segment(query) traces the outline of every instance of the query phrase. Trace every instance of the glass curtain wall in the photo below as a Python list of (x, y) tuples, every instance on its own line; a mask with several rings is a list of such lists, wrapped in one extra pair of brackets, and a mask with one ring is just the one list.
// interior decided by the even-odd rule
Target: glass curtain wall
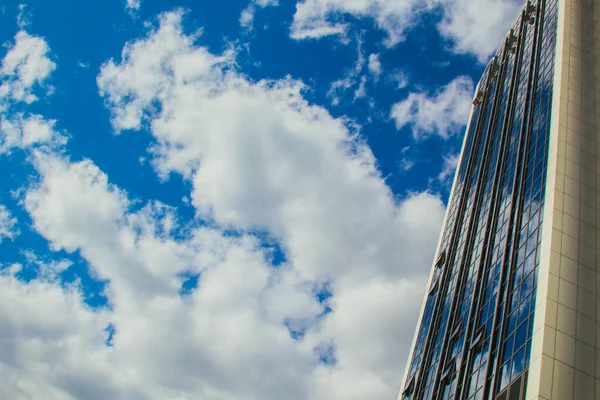
[(478, 85), (456, 181), (448, 206), (445, 228), (435, 264), (402, 398), (406, 400), (451, 399), (481, 400), (485, 399), (518, 400), (523, 399), (530, 351), (536, 288), (548, 151), (557, 22), (557, 0), (539, 0), (526, 3), (484, 73)]

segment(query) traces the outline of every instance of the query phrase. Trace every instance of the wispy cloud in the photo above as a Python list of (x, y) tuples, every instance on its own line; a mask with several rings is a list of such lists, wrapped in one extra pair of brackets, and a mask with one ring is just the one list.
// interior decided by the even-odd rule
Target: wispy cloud
[(420, 157), (419, 153), (419, 149), (412, 145), (408, 145), (403, 147), (400, 151), (399, 158), (397, 162), (398, 172), (403, 173), (407, 172), (413, 169), (413, 168), (417, 163), (421, 157)]
[(407, 74), (403, 71), (397, 70), (399, 71), (394, 72), (390, 77), (392, 81), (396, 84), (396, 88), (398, 89), (402, 89), (408, 86), (409, 82)]
[(514, 17), (518, 8), (524, 3), (520, 0), (362, 0), (350, 2), (343, 0), (302, 0), (297, 5), (291, 29), (291, 36), (296, 39), (319, 38), (331, 35), (347, 35), (350, 25), (344, 21), (343, 14), (349, 14), (357, 18), (371, 18), (378, 27), (387, 33), (386, 45), (393, 46), (403, 40), (407, 31), (420, 21), (422, 15), (436, 11), (441, 11), (443, 17), (438, 27), (440, 34), (450, 42), (452, 50), (458, 53), (470, 53), (476, 56), (480, 61), (484, 61), (492, 54), (501, 38), (505, 33)]
[(368, 67), (369, 71), (373, 76), (376, 82), (377, 81), (378, 81), (383, 71), (381, 62), (380, 62), (378, 54), (370, 54), (368, 60)]
[(445, 155), (443, 159), (444, 161), (442, 169), (438, 176), (438, 180), (441, 182), (448, 183), (449, 179), (453, 177), (459, 161), (459, 154), (458, 153), (454, 154), (449, 154)]
[(355, 63), (350, 67), (346, 69), (343, 77), (332, 82), (327, 95), (330, 100), (332, 105), (336, 106), (340, 104), (347, 95), (352, 101), (367, 98), (367, 92), (368, 72), (365, 71), (365, 67), (371, 69), (371, 59), (366, 59), (363, 47), (363, 40), (360, 36), (356, 36), (356, 49), (357, 57)]
[(18, 8), (19, 12), (17, 16), (17, 24), (21, 30), (25, 29), (30, 25), (31, 21), (30, 22), (31, 16), (31, 12), (29, 11), (29, 7), (25, 4), (19, 4)]
[(240, 24), (245, 30), (249, 31), (253, 30), (255, 13), (257, 12), (257, 9), (265, 8), (271, 6), (278, 6), (279, 4), (278, 0), (251, 0), (250, 4), (241, 12), (239, 19)]
[(141, 6), (141, 0), (126, 0), (125, 9), (125, 10), (130, 16), (135, 17), (137, 16)]

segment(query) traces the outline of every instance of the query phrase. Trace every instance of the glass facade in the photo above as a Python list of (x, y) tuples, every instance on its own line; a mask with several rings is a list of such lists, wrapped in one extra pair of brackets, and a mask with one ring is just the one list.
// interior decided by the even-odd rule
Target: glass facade
[(539, 0), (526, 3), (479, 81), (454, 188), (449, 201), (445, 224), (423, 313), (401, 398), (407, 400), (449, 399), (484, 400), (523, 400), (531, 344), (547, 163), (549, 138), (557, 22), (557, 0)]

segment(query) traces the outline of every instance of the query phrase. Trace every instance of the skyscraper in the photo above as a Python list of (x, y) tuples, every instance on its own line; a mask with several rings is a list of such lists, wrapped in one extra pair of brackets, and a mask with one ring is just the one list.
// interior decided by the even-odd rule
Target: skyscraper
[(600, 184), (600, 2), (594, 0), (532, 0), (525, 4), (485, 70), (477, 88), (434, 264), (399, 397), (406, 400), (446, 399), (467, 400), (600, 399), (600, 206), (598, 192)]

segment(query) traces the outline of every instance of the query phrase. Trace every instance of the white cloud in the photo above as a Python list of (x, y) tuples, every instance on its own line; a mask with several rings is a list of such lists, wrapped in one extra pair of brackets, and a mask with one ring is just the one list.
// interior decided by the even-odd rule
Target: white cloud
[[(65, 264), (51, 265), (47, 277), (26, 286), (8, 275), (0, 278), (0, 296), (7, 300), (19, 297), (10, 308), (0, 308), (0, 321), (19, 334), (7, 336), (0, 327), (0, 341), (14, 351), (0, 353), (5, 371), (0, 391), (35, 399), (42, 391), (60, 399), (146, 398), (158, 399), (200, 396), (208, 400), (227, 399), (386, 399), (396, 392), (413, 329), (421, 298), (424, 278), (407, 279), (407, 262), (427, 259), (420, 252), (431, 246), (443, 212), (438, 199), (426, 194), (412, 196), (397, 208), (397, 222), (376, 222), (392, 236), (389, 245), (368, 238), (363, 232), (367, 217), (352, 221), (359, 232), (334, 231), (337, 255), (321, 248), (313, 262), (330, 263), (362, 258), (338, 270), (302, 265), (302, 246), (314, 247), (327, 237), (317, 229), (310, 232), (317, 237), (288, 249), (290, 260), (277, 271), (268, 266), (266, 253), (252, 236), (245, 234), (238, 238), (224, 236), (218, 229), (202, 227), (189, 231), (184, 242), (170, 238), (169, 208), (153, 203), (133, 213), (125, 193), (108, 182), (107, 176), (89, 161), (72, 163), (62, 158), (37, 152), (34, 160), (41, 179), (25, 196), (25, 204), (38, 231), (51, 241), (53, 249), (78, 250), (100, 278), (110, 280), (107, 294), (113, 310), (91, 311), (81, 304), (81, 295), (75, 288), (64, 291), (46, 281)], [(314, 267), (314, 274), (332, 278), (333, 298), (328, 302), (333, 310), (318, 326), (314, 324), (323, 307), (314, 300), (311, 282), (306, 277)], [(178, 297), (180, 271), (201, 273), (199, 288), (186, 297)], [(337, 365), (329, 367), (317, 365), (313, 349), (321, 343), (333, 343)], [(303, 341), (292, 340), (283, 322), (309, 327)], [(108, 336), (103, 330), (111, 322), (116, 330), (110, 349), (104, 343)], [(377, 264), (380, 250), (390, 264), (388, 272), (378, 276), (387, 266)], [(41, 318), (39, 312), (49, 306), (53, 311)], [(50, 375), (48, 364), (61, 367)], [(46, 340), (31, 348), (31, 343), (42, 337)], [(338, 205), (333, 204), (322, 211), (333, 212)], [(67, 340), (73, 341), (69, 347), (60, 345)], [(393, 253), (398, 245), (401, 257)], [(374, 259), (366, 262), (365, 254)]]
[(374, 19), (377, 25), (388, 33), (387, 43), (391, 46), (403, 40), (406, 28), (416, 22), (420, 13), (431, 9), (434, 3), (432, 0), (419, 1), (413, 0), (358, 0), (350, 2), (343, 0), (303, 0), (297, 4), (291, 29), (291, 36), (296, 39), (317, 38), (330, 35), (347, 33), (348, 25), (340, 21), (339, 15), (346, 13), (351, 14), (356, 17), (368, 17)]
[[(406, 361), (407, 355), (402, 349), (409, 349), (416, 324), (407, 322), (416, 320), (421, 305), (423, 283), (400, 280), (386, 281), (380, 278), (348, 287), (337, 295), (335, 299), (336, 310), (324, 324), (323, 330), (336, 339), (337, 355), (344, 368), (317, 371), (316, 378), (322, 391), (316, 398), (329, 399), (350, 399), (354, 400), (371, 399), (391, 399), (396, 398), (400, 383), (395, 365), (403, 365)], [(391, 313), (401, 314), (402, 318), (394, 318)], [(399, 357), (398, 362), (390, 362), (393, 357)], [(422, 204), (417, 204), (417, 210), (421, 211)]]
[(347, 25), (339, 23), (332, 24), (322, 20), (316, 19), (309, 22), (308, 21), (300, 23), (295, 22), (292, 28), (291, 37), (298, 40), (307, 39), (319, 39), (323, 37), (334, 35), (344, 35), (347, 31)]
[(243, 10), (240, 16), (239, 21), (241, 26), (246, 29), (251, 30), (253, 27), (253, 22), (255, 10), (253, 4), (249, 4), (248, 7)]
[(405, 147), (401, 149), (400, 156), (400, 158), (398, 162), (398, 167), (401, 172), (405, 172), (410, 170), (414, 167), (415, 163), (415, 158), (411, 153), (411, 147), (409, 146), (405, 146)]
[(362, 76), (359, 81), (359, 85), (355, 91), (354, 94), (354, 100), (358, 100), (357, 99), (366, 97), (367, 93), (366, 92), (366, 86), (367, 78), (366, 76)]
[(40, 37), (32, 36), (24, 31), (20, 31), (16, 34), (14, 44), (8, 50), (2, 61), (2, 65), (0, 69), (0, 112), (4, 111), (8, 107), (7, 102), (21, 102), (30, 103), (34, 102), (37, 98), (32, 91), (36, 85), (43, 86), (44, 82), (56, 67), (55, 63), (48, 56), (49, 48), (45, 40)]
[(523, 4), (524, 0), (454, 0), (446, 4), (444, 18), (438, 27), (442, 35), (452, 41), (452, 50), (457, 53), (472, 53), (482, 62), (486, 62), (491, 54), (496, 50), (502, 38), (510, 27), (511, 22), (516, 18), (519, 9)]
[(264, 8), (270, 6), (277, 6), (279, 5), (279, 1), (277, 0), (253, 0), (253, 4), (254, 3), (260, 7)]
[(458, 164), (459, 158), (459, 154), (449, 154), (444, 157), (444, 162), (442, 170), (438, 176), (438, 180), (442, 182), (448, 182), (448, 179), (454, 176), (455, 171)]
[(105, 313), (101, 312), (93, 313), (81, 303), (80, 296), (76, 289), (65, 289), (44, 280), (35, 280), (26, 285), (12, 276), (19, 268), (11, 268), (0, 272), (0, 377), (0, 398), (28, 399), (47, 398), (61, 400), (80, 398), (96, 399), (107, 398), (119, 398), (119, 393), (114, 391), (114, 383), (117, 378), (111, 372), (108, 365), (110, 349), (102, 345), (106, 335), (103, 330), (107, 323)]
[(5, 239), (11, 239), (18, 235), (19, 231), (17, 227), (17, 219), (13, 217), (6, 207), (0, 203), (0, 243)]
[[(182, 371), (173, 371), (173, 376), (195, 376), (190, 392), (204, 388), (237, 399), (243, 386), (244, 398), (376, 399), (394, 396), (414, 328), (403, 319), (415, 320), (423, 283), (444, 211), (439, 199), (426, 193), (414, 195), (397, 204), (378, 172), (371, 151), (347, 130), (343, 120), (335, 120), (322, 108), (309, 105), (302, 97), (303, 84), (293, 80), (251, 82), (231, 68), (233, 54), (214, 56), (181, 33), (180, 13), (161, 16), (161, 27), (144, 39), (125, 46), (121, 62), (111, 61), (103, 66), (97, 82), (111, 109), (116, 130), (148, 127), (158, 143), (153, 149), (155, 167), (160, 174), (178, 173), (193, 183), (191, 199), (200, 217), (214, 221), (219, 226), (266, 231), (280, 242), (287, 259), (286, 288), (275, 288), (277, 295), (264, 288), (269, 269), (253, 245), (236, 244), (233, 251), (242, 258), (210, 270), (196, 296), (208, 296), (202, 308), (213, 312), (227, 305), (239, 311), (219, 312), (225, 321), (212, 317), (215, 329), (238, 320), (225, 318), (233, 313), (247, 315), (245, 335), (234, 339), (240, 350), (235, 356), (219, 346), (207, 354), (201, 343), (219, 343), (215, 338), (181, 337), (178, 342), (191, 343), (184, 353), (195, 354), (197, 360), (209, 360), (204, 373), (180, 359), (176, 350), (170, 365), (186, 365)], [(319, 308), (302, 287), (330, 279), (334, 294), (331, 312), (320, 329), (309, 330), (304, 341), (296, 342), (283, 338), (282, 317), (310, 325)], [(243, 367), (247, 359), (260, 376), (275, 375), (274, 383), (239, 380), (239, 386), (229, 385), (236, 373), (230, 357)], [(333, 343), (338, 364), (332, 367), (314, 366), (312, 348), (319, 343)], [(141, 376), (146, 379), (163, 374), (163, 363), (145, 352)], [(117, 324), (122, 336), (135, 338), (133, 327), (125, 321), (137, 318), (130, 315)], [(287, 311), (272, 311), (279, 319), (259, 319), (253, 310), (270, 309), (276, 305)], [(164, 285), (167, 264), (171, 275), (177, 271), (176, 261), (151, 269), (160, 273)], [(343, 327), (371, 317), (368, 329), (347, 330)], [(186, 322), (189, 315), (175, 306), (169, 314)], [(98, 228), (92, 234), (74, 234), (73, 238), (87, 237), (98, 247)], [(156, 392), (174, 387), (178, 382), (164, 378)], [(383, 303), (398, 310), (393, 320), (381, 310)], [(268, 351), (260, 344), (270, 337), (278, 349)], [(216, 232), (202, 231), (218, 243), (224, 240)], [(131, 343), (120, 342), (117, 334), (115, 348)], [(116, 300), (114, 304), (133, 304), (126, 295), (128, 302)], [(232, 244), (215, 246), (227, 250)]]
[(376, 81), (378, 80), (382, 73), (382, 66), (378, 54), (370, 54), (368, 60), (368, 68), (370, 72), (373, 76)]
[(443, 37), (451, 41), (453, 49), (459, 53), (472, 53), (483, 62), (495, 50), (501, 37), (505, 34), (511, 22), (516, 16), (518, 7), (523, 4), (523, 0), (357, 0), (353, 1), (339, 0), (304, 0), (298, 3), (291, 28), (291, 36), (296, 39), (317, 38), (325, 36), (347, 33), (348, 25), (343, 22), (343, 14), (349, 14), (357, 18), (372, 18), (378, 27), (388, 34), (387, 45), (392, 46), (404, 39), (406, 32), (418, 22), (423, 14), (439, 10), (443, 12), (443, 19), (438, 28)]
[[(98, 277), (109, 282), (105, 293), (111, 309), (92, 310), (84, 305), (78, 287), (61, 288), (52, 278), (68, 264), (52, 264), (31, 255), (30, 262), (43, 263), (46, 273), (27, 285), (16, 279), (17, 265), (1, 271), (0, 282), (0, 398), (105, 399), (166, 399), (199, 398), (207, 400), (339, 400), (390, 399), (397, 393), (444, 209), (440, 199), (428, 193), (412, 194), (401, 200), (395, 199), (380, 175), (370, 149), (348, 128), (349, 122), (334, 118), (323, 108), (309, 104), (302, 96), (303, 84), (291, 78), (253, 82), (235, 70), (234, 53), (215, 55), (182, 33), (181, 12), (162, 14), (159, 29), (124, 47), (121, 60), (104, 63), (97, 80), (110, 112), (115, 130), (147, 129), (156, 141), (149, 154), (159, 175), (179, 174), (193, 185), (190, 197), (199, 217), (211, 223), (179, 226), (176, 209), (151, 200), (142, 207), (89, 160), (74, 162), (49, 150), (33, 149), (30, 158), (39, 176), (35, 183), (26, 188), (23, 202), (36, 230), (49, 241), (52, 249), (79, 253)], [(251, 232), (262, 231), (279, 242), (287, 260), (275, 269), (270, 263), (271, 254)], [(313, 292), (328, 281), (332, 291), (328, 316), (317, 317), (324, 309)], [(179, 296), (183, 272), (200, 275), (198, 288), (185, 296)], [(318, 363), (318, 349), (325, 353), (330, 345), (337, 363), (329, 366)], [(285, 324), (306, 331), (302, 340), (293, 340)], [(108, 323), (116, 329), (108, 347)]]
[[(27, 192), (25, 203), (37, 230), (50, 240), (54, 249), (77, 250), (94, 268), (99, 277), (111, 280), (107, 295), (112, 306), (111, 313), (86, 311), (80, 316), (68, 312), (52, 324), (56, 339), (39, 346), (26, 358), (20, 354), (37, 334), (45, 335), (49, 323), (44, 319), (30, 326), (17, 336), (0, 335), (18, 355), (5, 363), (21, 385), (3, 382), (3, 388), (26, 397), (37, 397), (25, 389), (38, 386), (49, 393), (60, 393), (65, 398), (139, 398), (158, 399), (197, 396), (208, 399), (252, 399), (307, 398), (314, 361), (312, 348), (319, 343), (318, 337), (300, 342), (293, 341), (283, 323), (290, 318), (312, 321), (322, 310), (311, 292), (290, 268), (274, 270), (265, 264), (266, 256), (255, 239), (247, 235), (237, 239), (225, 236), (215, 229), (198, 227), (185, 242), (177, 242), (169, 237), (165, 222), (170, 212), (167, 207), (152, 203), (137, 212), (128, 212), (130, 202), (122, 191), (108, 183), (106, 176), (89, 161), (71, 163), (61, 158), (36, 153), (36, 167), (41, 175), (41, 181)], [(181, 282), (177, 275), (181, 271), (202, 272), (199, 289), (183, 299), (177, 295)], [(56, 311), (81, 308), (79, 296), (65, 296), (77, 304), (54, 304), (67, 301), (56, 294), (59, 299), (47, 305), (56, 307)], [(102, 329), (110, 322), (117, 328), (111, 349), (105, 348)], [(53, 375), (37, 373), (43, 366), (57, 362), (61, 373)], [(33, 318), (32, 313), (18, 303), (25, 316), (9, 318), (9, 324), (19, 326), (22, 319)], [(78, 340), (73, 346), (60, 349), (58, 345), (73, 334)], [(46, 300), (28, 296), (32, 303)], [(25, 361), (32, 369), (19, 367)], [(11, 281), (10, 286), (21, 286)]]
[[(49, 57), (50, 50), (48, 45), (43, 38), (31, 35), (21, 30), (16, 34), (14, 44), (10, 46), (1, 62), (0, 75), (0, 154), (9, 152), (15, 148), (24, 149), (40, 145), (55, 147), (65, 143), (66, 138), (55, 130), (55, 120), (46, 120), (40, 115), (27, 113), (20, 111), (15, 111), (14, 107), (32, 103), (38, 99), (33, 91), (39, 87), (46, 88), (46, 81), (57, 66)], [(21, 12), (24, 12), (25, 6), (21, 5)]]
[(242, 12), (239, 19), (240, 25), (247, 30), (252, 30), (254, 18), (257, 8), (265, 8), (269, 6), (278, 6), (279, 4), (278, 0), (252, 0), (250, 3)]
[(141, 6), (141, 0), (126, 0), (126, 4), (125, 8), (131, 13), (131, 12), (135, 12), (139, 10)]
[[(373, 157), (368, 148), (353, 139), (341, 120), (333, 119), (324, 109), (308, 105), (301, 95), (304, 85), (290, 79), (252, 83), (228, 68), (231, 55), (214, 56), (201, 47), (193, 47), (192, 39), (181, 34), (180, 14), (167, 14), (162, 17), (161, 28), (146, 39), (126, 46), (120, 64), (111, 61), (103, 66), (98, 79), (99, 87), (113, 113), (113, 123), (117, 129), (140, 128), (144, 119), (151, 123), (151, 132), (159, 143), (153, 149), (155, 166), (161, 174), (176, 172), (193, 180), (195, 190), (192, 199), (201, 214), (213, 218), (219, 223), (244, 227), (263, 226), (279, 238), (291, 228), (281, 224), (290, 219), (303, 224), (308, 221), (303, 215), (311, 203), (315, 210), (321, 209), (320, 195), (310, 196), (313, 191), (328, 193), (344, 183), (374, 190), (383, 198), (389, 197), (389, 190), (377, 176)], [(339, 167), (328, 172), (318, 180), (328, 179), (324, 187), (316, 187), (315, 177), (326, 159), (326, 164), (339, 163)], [(394, 211), (392, 203), (388, 203), (368, 221), (387, 220)], [(287, 187), (287, 174), (299, 174), (292, 189)], [(154, 112), (156, 102), (160, 104), (161, 113)], [(279, 142), (287, 151), (272, 147)], [(295, 200), (288, 204), (284, 200), (291, 196)], [(249, 171), (244, 163), (249, 163), (254, 167)], [(315, 219), (325, 222), (320, 215), (314, 215)], [(350, 150), (354, 156), (347, 159)]]
[[(1, 63), (0, 74), (0, 154), (8, 153), (15, 149), (27, 149), (40, 146), (52, 148), (62, 145), (66, 142), (66, 137), (55, 130), (56, 120), (46, 120), (40, 115), (14, 110), (17, 107), (32, 103), (37, 100), (34, 90), (39, 87), (45, 88), (47, 80), (56, 67), (55, 63), (49, 59), (50, 48), (43, 38), (30, 35), (24, 31), (19, 31), (15, 37), (15, 42), (8, 50)], [(21, 5), (20, 10), (24, 12), (25, 6)]]
[(0, 154), (9, 152), (14, 148), (26, 149), (34, 146), (43, 145), (54, 147), (62, 145), (66, 142), (66, 138), (54, 129), (56, 120), (44, 120), (42, 116), (33, 114), (25, 117), (23, 113), (16, 113), (9, 119), (0, 114)]
[(19, 12), (17, 16), (17, 25), (18, 25), (20, 29), (25, 29), (30, 23), (31, 13), (26, 9), (28, 8), (26, 4), (19, 4), (18, 9), (19, 7)]
[(327, 95), (330, 100), (332, 105), (336, 106), (340, 104), (342, 96), (346, 93), (345, 92), (355, 85), (356, 81), (347, 76), (337, 80), (331, 83), (330, 87), (328, 91)]
[(39, 269), (38, 278), (50, 282), (58, 282), (58, 275), (70, 267), (73, 263), (69, 260), (65, 259), (59, 260), (46, 260), (30, 250), (21, 251), (29, 265), (34, 265)]
[(407, 125), (412, 126), (413, 136), (417, 139), (422, 139), (433, 134), (437, 134), (443, 138), (448, 138), (451, 134), (456, 133), (466, 124), (471, 109), (473, 88), (473, 82), (467, 77), (462, 76), (456, 78), (431, 96), (421, 92), (413, 92), (404, 100), (393, 105), (390, 116), (395, 120), (397, 130)]
[(397, 86), (397, 89), (402, 89), (408, 86), (408, 78), (407, 74), (403, 71), (395, 71), (391, 76), (391, 80), (395, 82)]
[(404, 172), (407, 171), (411, 170), (414, 166), (415, 164), (414, 160), (409, 160), (411, 159), (404, 158), (399, 162), (399, 166), (400, 170)]
[(343, 97), (346, 96), (348, 91), (353, 90), (352, 100), (355, 101), (360, 98), (363, 98), (367, 96), (366, 89), (367, 77), (363, 73), (367, 60), (364, 55), (362, 38), (356, 37), (357, 59), (353, 66), (345, 71), (343, 77), (332, 82), (328, 91), (327, 95), (330, 100), (332, 105), (336, 106), (341, 102)]

